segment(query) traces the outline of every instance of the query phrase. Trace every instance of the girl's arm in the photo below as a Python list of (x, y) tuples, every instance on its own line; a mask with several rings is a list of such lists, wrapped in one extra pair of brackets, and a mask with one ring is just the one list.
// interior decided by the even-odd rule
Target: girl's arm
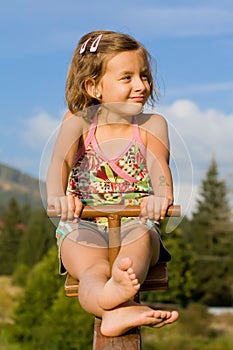
[(159, 115), (152, 115), (146, 124), (146, 131), (145, 129), (146, 137), (147, 159), (147, 165), (152, 183), (154, 195), (145, 198), (141, 204), (141, 212), (142, 216), (157, 220), (164, 218), (168, 207), (173, 203), (173, 188), (172, 177), (169, 165), (169, 142), (167, 124), (165, 119)]
[(62, 122), (58, 137), (57, 138), (48, 172), (46, 181), (47, 191), (47, 203), (49, 208), (54, 207), (57, 213), (61, 216), (61, 220), (73, 219), (74, 215), (79, 216), (82, 206), (82, 205), (78, 198), (71, 196), (66, 196), (66, 192), (69, 175), (73, 165), (74, 157), (78, 149), (79, 140), (82, 132), (81, 118), (74, 116), (67, 112)]

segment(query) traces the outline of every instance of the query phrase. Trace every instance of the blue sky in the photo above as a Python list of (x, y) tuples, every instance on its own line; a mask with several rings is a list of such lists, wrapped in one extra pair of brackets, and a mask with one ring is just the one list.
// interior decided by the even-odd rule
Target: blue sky
[[(65, 79), (71, 56), (79, 39), (84, 33), (97, 29), (109, 29), (123, 32), (133, 35), (146, 46), (156, 60), (158, 67), (158, 77), (161, 87), (161, 100), (156, 110), (165, 115), (171, 127), (171, 137), (174, 144), (175, 181), (179, 182), (187, 191), (192, 186), (194, 195), (209, 165), (211, 157), (215, 155), (220, 171), (220, 176), (226, 180), (228, 184), (232, 185), (233, 142), (233, 2), (224, 0), (220, 1), (201, 0), (189, 1), (169, 0), (165, 1), (148, 0), (142, 1), (134, 0), (111, 2), (104, 0), (95, 1), (63, 0), (9, 0), (1, 3), (0, 20), (0, 40), (1, 44), (0, 57), (1, 95), (0, 161), (38, 178), (42, 151), (48, 138), (62, 117), (66, 108), (64, 96)], [(185, 191), (181, 196), (191, 197)]]

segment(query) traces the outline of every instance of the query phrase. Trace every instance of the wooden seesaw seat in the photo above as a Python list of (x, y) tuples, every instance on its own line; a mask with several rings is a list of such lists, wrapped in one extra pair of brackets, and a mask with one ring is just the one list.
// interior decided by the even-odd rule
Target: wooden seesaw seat
[[(162, 290), (167, 289), (168, 287), (168, 277), (167, 264), (165, 263), (159, 263), (149, 270), (147, 277), (143, 284), (141, 285), (140, 290), (141, 291)], [(66, 297), (71, 297), (78, 296), (78, 290), (79, 282), (68, 273), (66, 278), (64, 288)]]
[[(140, 213), (140, 206), (102, 205), (104, 206), (85, 206), (82, 212), (81, 218), (103, 217), (107, 217), (109, 229), (109, 255), (110, 267), (112, 267), (114, 261), (119, 252), (121, 244), (121, 234), (120, 236), (121, 220), (122, 217), (137, 217)], [(140, 330), (138, 327), (133, 329), (122, 336), (114, 337), (106, 337), (101, 334), (100, 330), (101, 320), (96, 317), (94, 327), (93, 350), (111, 350), (115, 349), (124, 350), (141, 350), (141, 339)], [(146, 279), (141, 286), (140, 291), (162, 290), (168, 288), (168, 278), (167, 263), (159, 263), (150, 269)], [(66, 296), (71, 297), (78, 296), (78, 281), (69, 274), (67, 276), (64, 287)], [(166, 216), (172, 216), (176, 217), (180, 216), (180, 206), (174, 205), (169, 207)], [(47, 212), (49, 217), (57, 217), (57, 213), (52, 209), (48, 209)], [(139, 300), (139, 292), (136, 299)]]

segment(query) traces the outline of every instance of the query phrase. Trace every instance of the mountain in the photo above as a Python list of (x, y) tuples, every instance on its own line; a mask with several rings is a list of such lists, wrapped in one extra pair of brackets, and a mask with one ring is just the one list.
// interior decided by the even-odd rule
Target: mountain
[(28, 204), (33, 208), (38, 208), (42, 206), (42, 204), (39, 187), (39, 180), (21, 172), (21, 171), (0, 163), (0, 208), (2, 209), (6, 208), (8, 203), (11, 198), (15, 198), (21, 205)]

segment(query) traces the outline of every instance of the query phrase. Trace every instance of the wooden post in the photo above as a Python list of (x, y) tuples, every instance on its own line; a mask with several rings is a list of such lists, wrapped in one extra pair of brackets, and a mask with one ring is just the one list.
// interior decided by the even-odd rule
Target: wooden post
[(106, 337), (101, 334), (100, 329), (101, 323), (101, 319), (97, 318), (95, 318), (94, 328), (93, 345), (93, 350), (141, 350), (141, 338), (140, 329), (139, 327), (132, 329), (128, 332), (120, 336), (114, 337)]
[(109, 256), (110, 270), (112, 270), (112, 267), (115, 260), (119, 252), (121, 244), (121, 234), (120, 230), (121, 222), (121, 217), (117, 214), (110, 214), (108, 217), (109, 237)]

